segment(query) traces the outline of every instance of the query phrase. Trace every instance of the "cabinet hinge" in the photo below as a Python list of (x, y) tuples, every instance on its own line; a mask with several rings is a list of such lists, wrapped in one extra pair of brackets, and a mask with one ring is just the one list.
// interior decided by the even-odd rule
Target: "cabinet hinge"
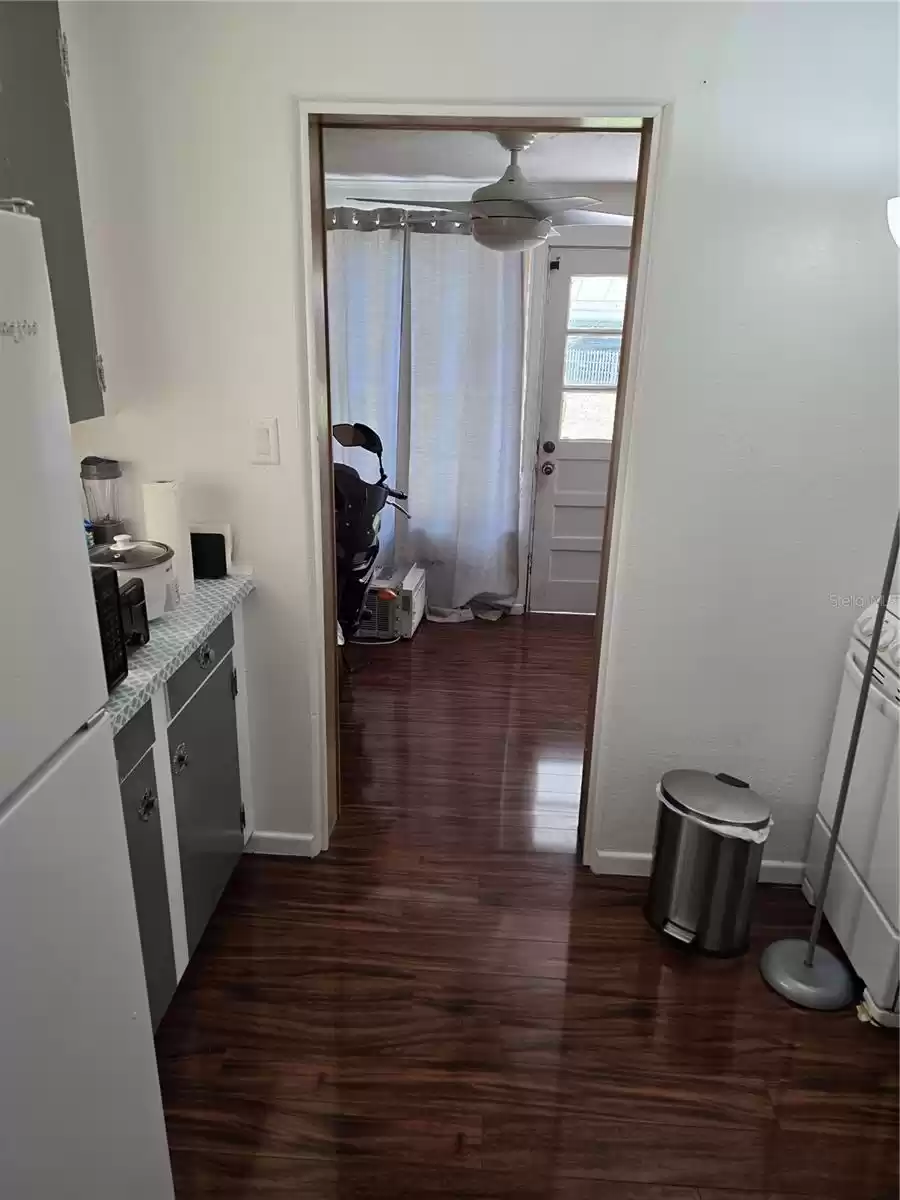
[(102, 393), (106, 393), (107, 387), (104, 362), (102, 354), (97, 353), (95, 357), (95, 364), (97, 377), (99, 386)]
[(236, 668), (232, 668), (231, 677), (231, 688), (232, 696), (236, 698), (238, 694), (238, 677)]
[(243, 804), (241, 804), (240, 809), (240, 827), (242, 834), (245, 830), (246, 826), (246, 815), (245, 808)]
[(58, 43), (61, 69), (66, 79), (70, 78), (70, 63), (67, 36), (62, 29), (58, 29)]

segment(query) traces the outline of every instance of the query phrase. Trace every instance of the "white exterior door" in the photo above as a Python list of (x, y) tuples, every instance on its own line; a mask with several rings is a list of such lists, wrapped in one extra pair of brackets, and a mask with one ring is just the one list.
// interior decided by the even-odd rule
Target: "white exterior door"
[(597, 597), (624, 312), (629, 249), (568, 249), (551, 251), (551, 266), (544, 329), (544, 355), (540, 430), (528, 609), (535, 612), (596, 613)]

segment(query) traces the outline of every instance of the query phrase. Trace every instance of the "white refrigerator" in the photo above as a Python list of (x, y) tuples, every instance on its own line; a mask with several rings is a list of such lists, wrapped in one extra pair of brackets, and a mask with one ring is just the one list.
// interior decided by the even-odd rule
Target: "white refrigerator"
[(4, 568), (0, 585), (0, 1123), (0, 1195), (17, 1200), (64, 1196), (79, 1200), (167, 1200), (173, 1190), (111, 729), (104, 707), (107, 695), (40, 221), (31, 215), (0, 210), (0, 518), (4, 522)]

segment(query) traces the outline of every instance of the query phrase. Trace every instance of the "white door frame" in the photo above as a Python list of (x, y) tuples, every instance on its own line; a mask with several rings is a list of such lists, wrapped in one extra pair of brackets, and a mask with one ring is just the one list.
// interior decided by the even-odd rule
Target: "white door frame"
[[(336, 640), (335, 615), (326, 604), (326, 539), (322, 519), (330, 513), (323, 488), (332, 486), (326, 472), (331, 453), (327, 381), (327, 360), (323, 362), (325, 323), (321, 251), (324, 228), (314, 229), (314, 213), (320, 214), (321, 180), (318, 146), (310, 137), (311, 123), (451, 127), (512, 125), (588, 129), (617, 124), (640, 131), (625, 121), (652, 120), (646, 163), (642, 218), (635, 221), (631, 269), (633, 294), (627, 364), (623, 359), (625, 379), (617, 405), (614, 443), (617, 447), (615, 488), (620, 500), (626, 493), (634, 397), (637, 390), (647, 278), (651, 255), (651, 221), (658, 182), (659, 150), (667, 135), (671, 106), (654, 102), (590, 105), (529, 104), (405, 103), (296, 99), (298, 160), (297, 183), (300, 323), (298, 343), (301, 365), (297, 402), (302, 468), (306, 472), (309, 521), (300, 534), (298, 550), (310, 565), (311, 581), (305, 612), (310, 653), (311, 791), (316, 809), (311, 853), (327, 850), (337, 783), (329, 766), (337, 742), (336, 713), (329, 701), (328, 678)], [(602, 604), (603, 595), (613, 593), (621, 536), (623, 503), (614, 504), (610, 495), (604, 540), (608, 547), (605, 582), (601, 568), (598, 674), (589, 721), (582, 862), (590, 864), (593, 832), (597, 825), (599, 756), (596, 751), (605, 698), (611, 605)]]

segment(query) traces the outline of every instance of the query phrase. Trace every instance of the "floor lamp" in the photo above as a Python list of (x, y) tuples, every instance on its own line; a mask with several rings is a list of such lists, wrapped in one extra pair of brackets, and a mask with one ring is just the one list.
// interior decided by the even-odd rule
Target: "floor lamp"
[[(854, 977), (844, 962), (818, 943), (827, 893), (874, 669), (887, 605), (897, 564), (900, 541), (900, 515), (896, 521), (864, 671), (837, 801), (833, 824), (824, 863), (809, 940), (786, 939), (771, 943), (764, 952), (760, 964), (761, 973), (768, 984), (791, 1002), (810, 1009), (835, 1010), (849, 1005), (854, 997)], [(900, 197), (888, 201), (888, 223), (894, 239), (900, 248)]]

